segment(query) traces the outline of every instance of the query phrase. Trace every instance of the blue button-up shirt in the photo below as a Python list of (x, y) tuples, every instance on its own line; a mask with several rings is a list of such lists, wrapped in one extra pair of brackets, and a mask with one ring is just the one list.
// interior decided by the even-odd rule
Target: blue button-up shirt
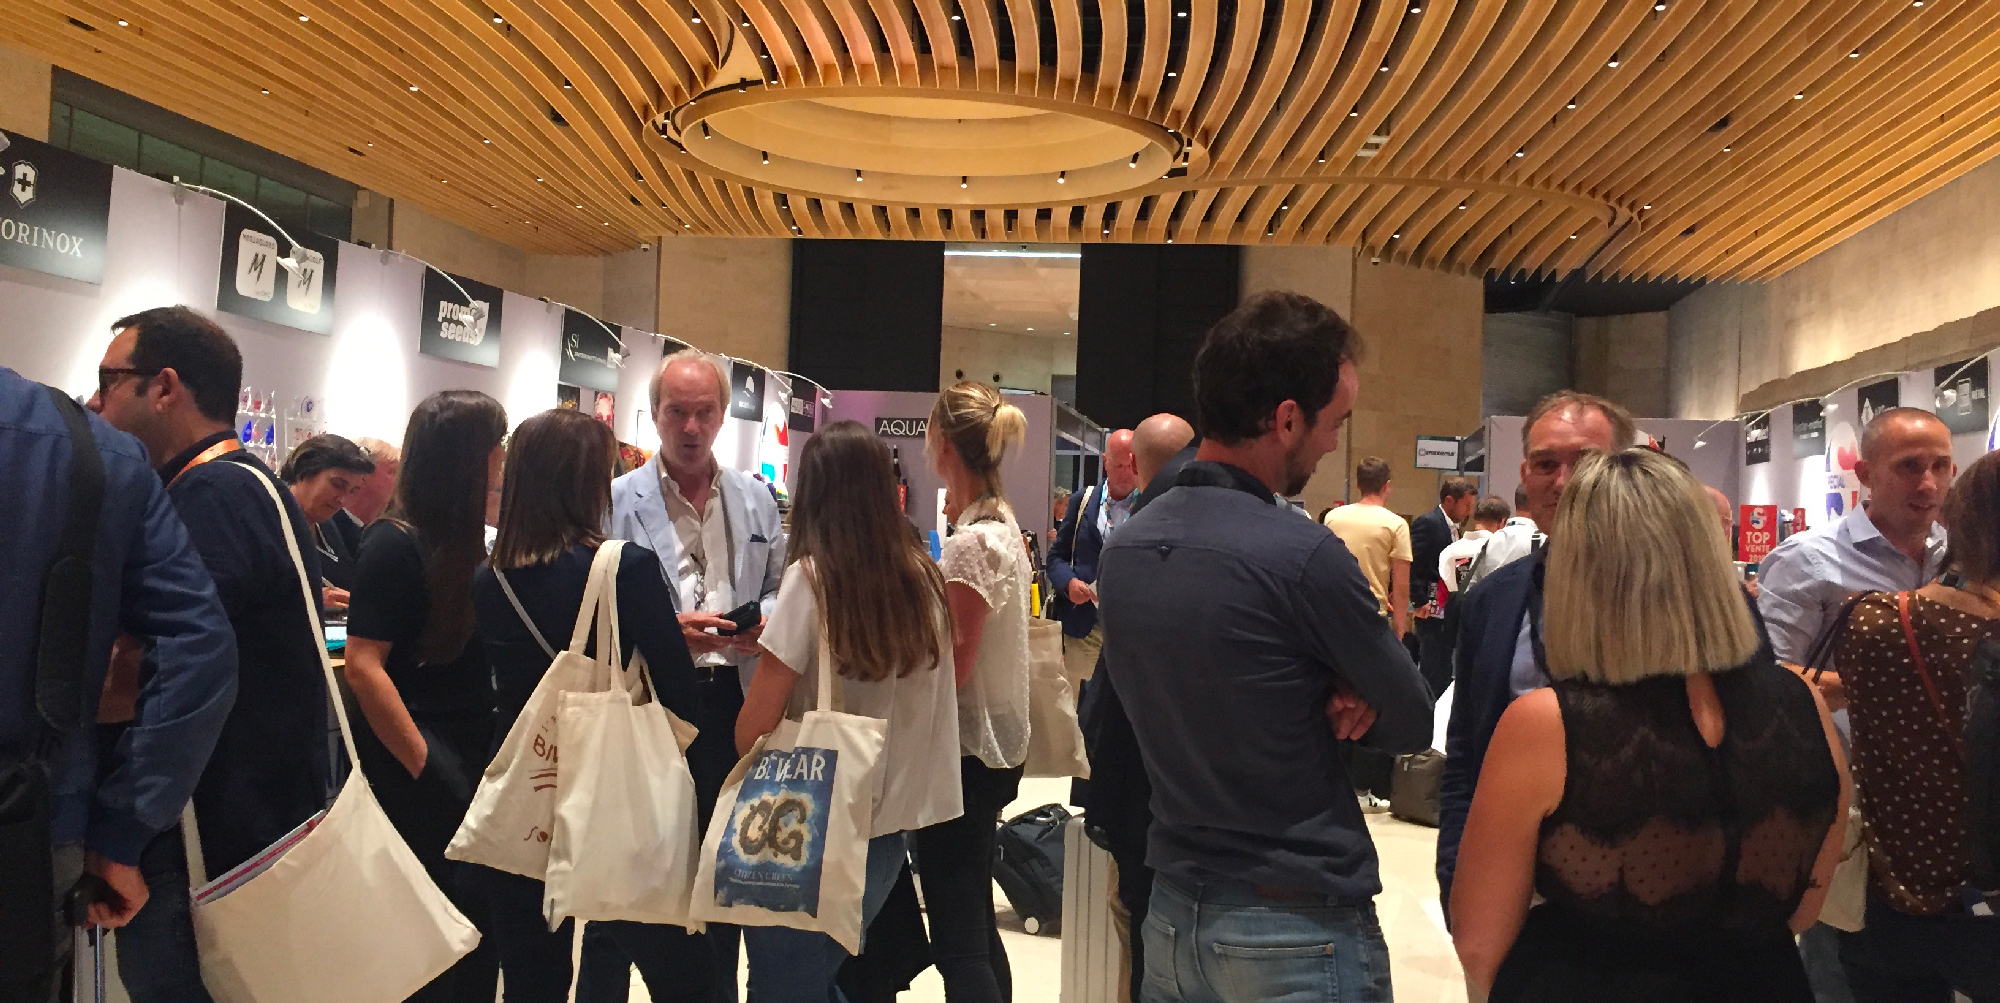
[(1933, 523), (1921, 564), (1897, 549), (1876, 527), (1864, 509), (1857, 508), (1833, 525), (1797, 534), (1784, 541), (1761, 562), (1759, 609), (1765, 621), (1776, 657), (1785, 662), (1803, 665), (1815, 640), (1826, 630), (1848, 595), (1861, 590), (1901, 591), (1919, 588), (1940, 574), (1946, 543), (1944, 528)]
[[(116, 862), (135, 864), (146, 842), (178, 821), (236, 697), (237, 647), (213, 583), (140, 444), (92, 415), (88, 421), (104, 466), (105, 484), (96, 540), (95, 576), (85, 659), (83, 724), (64, 744), (53, 769), (56, 843), (82, 843)], [(33, 751), (41, 730), (34, 709), (35, 643), (43, 579), (54, 558), (67, 510), (72, 450), (66, 423), (44, 387), (0, 366), (0, 511), (7, 515), (0, 523), (0, 755), (22, 755)], [(135, 720), (113, 750), (96, 747), (93, 722), (114, 636), (122, 630), (148, 640), (153, 670), (142, 679)]]

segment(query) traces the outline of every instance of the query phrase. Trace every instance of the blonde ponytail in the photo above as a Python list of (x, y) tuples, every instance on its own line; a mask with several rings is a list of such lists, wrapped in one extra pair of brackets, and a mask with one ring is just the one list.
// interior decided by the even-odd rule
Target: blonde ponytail
[(1025, 415), (1019, 408), (1007, 403), (994, 386), (974, 381), (961, 381), (940, 393), (930, 417), (927, 436), (933, 450), (939, 442), (950, 444), (967, 470), (983, 479), (989, 493), (1001, 494), (999, 466), (1007, 451), (1016, 444), (1025, 442), (1027, 427)]

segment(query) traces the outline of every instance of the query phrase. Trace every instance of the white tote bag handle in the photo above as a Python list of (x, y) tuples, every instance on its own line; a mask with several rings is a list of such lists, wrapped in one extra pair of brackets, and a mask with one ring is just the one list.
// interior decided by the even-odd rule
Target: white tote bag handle
[[(329, 697), (352, 769), (360, 769), (360, 757), (325, 641), (324, 629), (319, 616), (318, 607), (288, 513), (275, 487), (259, 472), (243, 464), (227, 463), (242, 470), (264, 488), (276, 507), (281, 531), (300, 585), (305, 610), (328, 689)], [(191, 886), (199, 887), (207, 883), (208, 877), (201, 851), (193, 804), (191, 799), (182, 812), (182, 832)]]

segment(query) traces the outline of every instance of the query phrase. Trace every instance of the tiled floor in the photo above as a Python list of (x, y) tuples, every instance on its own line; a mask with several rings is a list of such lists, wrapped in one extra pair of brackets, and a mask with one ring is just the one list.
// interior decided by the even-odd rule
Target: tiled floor
[[(1390, 949), (1396, 999), (1413, 1003), (1462, 1003), (1466, 999), (1461, 973), (1444, 927), (1433, 868), (1436, 830), (1398, 821), (1383, 814), (1368, 817), (1380, 859), (1385, 892), (1377, 899), (1378, 914)], [(1020, 1003), (1058, 1003), (1061, 969), (1061, 939), (1026, 934), (996, 887), (1002, 936), (1013, 974), (1016, 1000)], [(1006, 810), (1008, 816), (1067, 798), (1068, 781), (1026, 780), (1015, 803)], [(900, 998), (899, 1003), (945, 1003), (944, 988), (935, 968), (927, 970)], [(633, 1001), (645, 1001), (643, 984), (634, 979)]]

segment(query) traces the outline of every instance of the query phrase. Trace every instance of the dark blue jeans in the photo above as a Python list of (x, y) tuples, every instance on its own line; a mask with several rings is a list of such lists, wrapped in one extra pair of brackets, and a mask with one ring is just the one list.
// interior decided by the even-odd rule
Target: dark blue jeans
[(1239, 882), (1216, 882), (1197, 887), (1159, 873), (1143, 929), (1145, 966), (1144, 1003), (1258, 1003), (1280, 999), (1295, 1003), (1387, 1003), (1393, 999), (1388, 951), (1372, 903), (1350, 905), (1321, 900), (1276, 900), (1258, 895), (1253, 887)]
[(1934, 916), (1916, 916), (1899, 912), (1871, 893), (1863, 931), (1840, 936), (1839, 956), (1856, 1003), (1949, 1003), (1955, 990), (1977, 1003), (2000, 1002), (2000, 917), (1976, 918), (1962, 913)]
[(150, 892), (146, 903), (126, 926), (116, 932), (114, 939), (121, 978), (133, 1003), (212, 1003), (201, 976), (192, 921), (189, 876), (178, 825), (155, 837), (142, 852), (140, 866)]
[[(831, 937), (823, 933), (775, 927), (742, 927), (742, 942), (749, 959), (749, 992), (754, 1003), (843, 1003), (844, 999), (834, 984), (840, 968), (850, 955)], [(863, 930), (873, 921), (900, 875), (907, 853), (906, 833), (896, 833), (870, 839), (867, 850), (863, 906)]]

